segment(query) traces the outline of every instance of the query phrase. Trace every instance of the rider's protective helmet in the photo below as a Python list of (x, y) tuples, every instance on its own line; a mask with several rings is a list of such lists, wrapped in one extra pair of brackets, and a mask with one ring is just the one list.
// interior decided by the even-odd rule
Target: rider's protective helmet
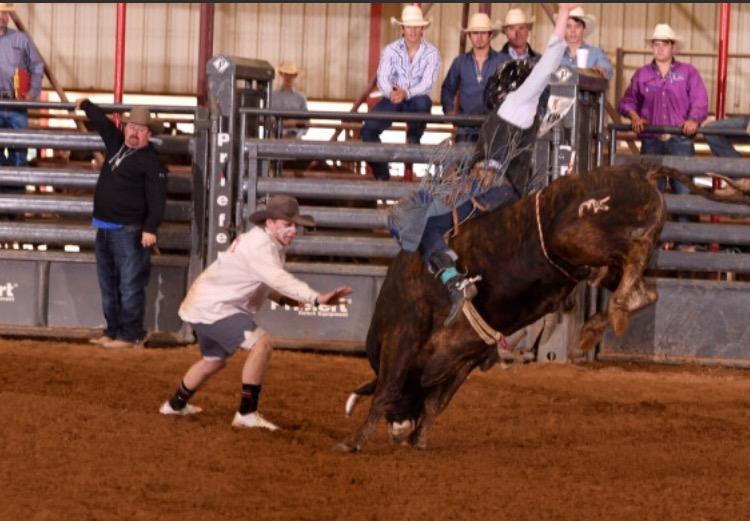
[(502, 103), (507, 94), (517, 89), (525, 80), (533, 69), (534, 63), (529, 60), (525, 59), (523, 60), (515, 60), (507, 62), (490, 77), (486, 86), (484, 93), (484, 101), (486, 106), (489, 110), (496, 111)]

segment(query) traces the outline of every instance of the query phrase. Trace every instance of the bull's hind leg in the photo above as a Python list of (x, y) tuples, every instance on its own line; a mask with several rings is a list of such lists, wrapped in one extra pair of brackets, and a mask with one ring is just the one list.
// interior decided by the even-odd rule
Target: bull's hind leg
[[(409, 369), (413, 363), (416, 351), (416, 342), (408, 337), (401, 337), (397, 334), (392, 334), (383, 344), (381, 352), (380, 368), (377, 379), (377, 383), (368, 415), (365, 421), (350, 440), (337, 444), (334, 448), (341, 451), (350, 452), (360, 451), (364, 446), (376, 425), (390, 407), (400, 399)], [(385, 342), (395, 342), (390, 346)]]
[(468, 376), (476, 364), (472, 362), (467, 362), (460, 367), (453, 376), (444, 382), (438, 385), (429, 393), (424, 402), (423, 413), (416, 428), (410, 437), (409, 442), (412, 447), (424, 450), (427, 446), (427, 433), (440, 413), (445, 409), (459, 388)]

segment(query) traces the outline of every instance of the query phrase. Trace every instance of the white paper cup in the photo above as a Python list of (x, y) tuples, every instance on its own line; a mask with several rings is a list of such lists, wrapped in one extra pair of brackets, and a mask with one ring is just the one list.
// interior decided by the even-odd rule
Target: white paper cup
[(579, 68), (586, 68), (587, 66), (589, 50), (580, 48), (576, 52), (576, 66)]

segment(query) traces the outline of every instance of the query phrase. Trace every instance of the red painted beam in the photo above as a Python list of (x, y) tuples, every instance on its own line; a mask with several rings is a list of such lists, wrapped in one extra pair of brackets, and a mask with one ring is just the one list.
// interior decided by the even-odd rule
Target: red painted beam
[(115, 62), (114, 89), (114, 103), (122, 103), (123, 90), (124, 86), (124, 71), (125, 49), (126, 25), (126, 3), (117, 3), (116, 10), (116, 39)]

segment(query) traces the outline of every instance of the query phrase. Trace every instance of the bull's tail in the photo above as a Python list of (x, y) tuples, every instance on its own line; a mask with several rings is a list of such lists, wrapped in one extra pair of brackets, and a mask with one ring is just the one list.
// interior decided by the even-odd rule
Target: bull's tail
[(743, 188), (734, 181), (724, 176), (712, 173), (707, 173), (708, 176), (721, 179), (728, 183), (735, 191), (729, 194), (718, 194), (697, 185), (693, 181), (692, 177), (670, 167), (649, 165), (644, 165), (647, 169), (646, 179), (655, 184), (658, 179), (663, 178), (672, 179), (680, 182), (689, 188), (692, 193), (695, 193), (714, 201), (720, 202), (742, 204), (750, 204), (750, 190)]
[(357, 403), (362, 396), (369, 396), (374, 394), (377, 382), (377, 378), (373, 379), (373, 380), (362, 385), (351, 393), (346, 402), (345, 409), (345, 416), (350, 417)]

